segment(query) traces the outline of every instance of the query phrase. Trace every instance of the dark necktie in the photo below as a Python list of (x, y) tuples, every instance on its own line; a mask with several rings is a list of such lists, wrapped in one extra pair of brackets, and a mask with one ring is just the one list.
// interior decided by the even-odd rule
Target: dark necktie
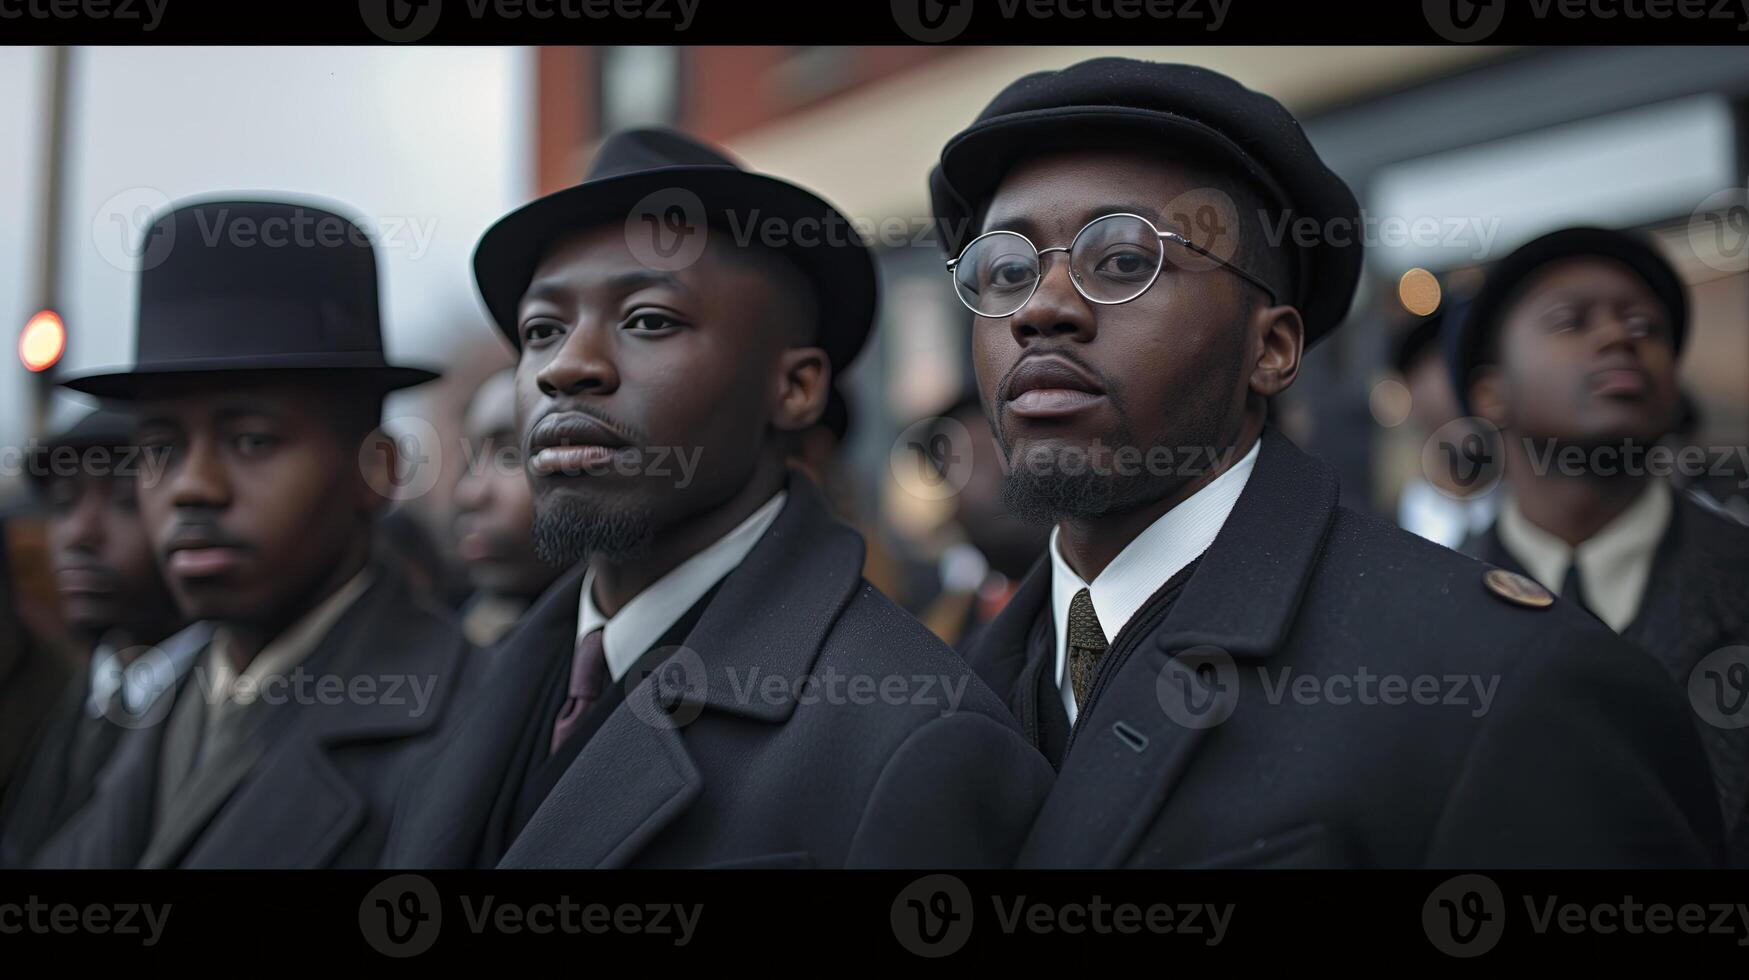
[(608, 676), (602, 629), (598, 627), (579, 639), (575, 647), (567, 689), (567, 696), (560, 713), (555, 722), (548, 754), (554, 754), (575, 730), (591, 704), (598, 699), (607, 684)]
[(1072, 598), (1068, 619), (1067, 647), (1069, 660), (1068, 667), (1077, 713), (1084, 707), (1091, 688), (1092, 679), (1100, 658), (1108, 647), (1108, 642), (1094, 610), (1089, 589), (1083, 588)]
[(1576, 557), (1570, 563), (1561, 587), (1560, 597), (1571, 602), (1595, 617), (1596, 613), (1586, 603), (1582, 589), (1579, 568)]

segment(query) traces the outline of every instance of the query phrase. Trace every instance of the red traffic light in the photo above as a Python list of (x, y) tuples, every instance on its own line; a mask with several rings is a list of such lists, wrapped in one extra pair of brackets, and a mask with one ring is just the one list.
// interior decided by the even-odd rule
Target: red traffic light
[(30, 318), (20, 335), (18, 350), (21, 361), (28, 370), (34, 372), (44, 372), (60, 360), (66, 348), (66, 329), (62, 318), (52, 310), (43, 310)]

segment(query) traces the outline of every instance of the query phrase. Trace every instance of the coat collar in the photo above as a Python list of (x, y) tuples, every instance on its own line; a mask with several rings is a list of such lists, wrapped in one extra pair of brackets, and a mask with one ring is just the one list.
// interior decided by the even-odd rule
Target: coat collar
[[(800, 681), (810, 673), (834, 621), (859, 589), (865, 549), (861, 536), (830, 514), (816, 485), (798, 471), (790, 471), (788, 503), (744, 561), (723, 580), (720, 589), (684, 643), (681, 656), (689, 656), (688, 677), (670, 669), (654, 673), (653, 701), (678, 713), (690, 705), (775, 724), (793, 715)], [(748, 697), (750, 677), (774, 696)], [(779, 676), (786, 682), (780, 695), (766, 678)]]
[[(862, 538), (829, 514), (818, 490), (803, 474), (791, 473), (786, 507), (744, 561), (726, 577), (685, 643), (647, 677), (621, 680), (636, 685), (588, 742), (506, 852), (500, 867), (623, 867), (690, 805), (703, 789), (704, 780), (687, 747), (684, 733), (702, 711), (717, 711), (752, 720), (779, 724), (794, 714), (799, 681), (811, 671), (833, 623), (861, 585)], [(785, 678), (782, 695), (765, 698), (771, 676)]]
[[(1267, 657), (1287, 639), (1337, 513), (1338, 485), (1333, 472), (1272, 429), (1265, 429), (1259, 461), (1239, 501), (1164, 619), (1139, 641), (1088, 713), (1079, 718), (1076, 735), (1021, 855), (1021, 864), (1069, 867), (1111, 867), (1124, 863), (1188, 766), (1210, 726), (1200, 726), (1175, 717), (1163, 707), (1174, 683), (1205, 684), (1196, 670), (1168, 669), (1172, 661), (1193, 648), (1216, 648), (1214, 686), (1185, 697), (1212, 698), (1238, 679), (1219, 668), (1222, 653), (1232, 661)], [(1121, 739), (1113, 729), (1128, 729)]]
[[(1237, 657), (1263, 657), (1280, 645), (1292, 623), (1336, 511), (1339, 487), (1331, 468), (1304, 453), (1273, 428), (1264, 429), (1258, 462), (1239, 500), (1184, 589), (1171, 617), (1162, 627), (1158, 640), (1179, 649), (1202, 645), (1214, 645)], [(1007, 606), (990, 624), (972, 655), (993, 672), (1018, 671), (1027, 654), (1027, 637), (1033, 622), (1050, 600), (1051, 564), (1048, 553), (1035, 562)]]
[[(288, 787), (299, 795), (299, 807), (325, 818), (298, 822), (305, 835), (279, 836), (265, 852), (238, 838), (228, 844), (228, 853), (296, 855), (300, 866), (324, 867), (363, 822), (369, 808), (359, 792), (340, 772), (330, 755), (335, 748), (361, 741), (385, 742), (419, 736), (435, 725), (452, 698), (466, 648), (458, 633), (437, 611), (420, 607), (404, 578), (386, 566), (377, 568), (375, 581), (334, 624), (304, 666), (318, 677), (372, 678), (377, 697), (359, 702), (344, 696), (339, 704), (288, 705), (250, 722), (255, 735), (207, 762), (153, 837), (140, 864), (147, 867), (169, 867), (179, 863), (222, 805), (236, 797), (232, 809), (282, 808)], [(413, 695), (412, 684), (429, 685), (430, 700), (422, 704)], [(272, 768), (270, 778), (247, 782), (247, 776), (264, 766)], [(183, 687), (183, 696), (204, 696), (198, 681)], [(248, 828), (231, 823), (225, 833), (248, 835)]]

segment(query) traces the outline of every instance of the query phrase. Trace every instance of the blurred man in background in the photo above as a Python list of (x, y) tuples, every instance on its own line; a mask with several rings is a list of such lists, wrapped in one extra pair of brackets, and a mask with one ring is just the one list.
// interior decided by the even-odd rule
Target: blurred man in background
[(1472, 410), (1502, 430), (1507, 498), (1495, 525), (1466, 544), (1466, 552), (1528, 575), (1652, 653), (1694, 697), (1724, 811), (1735, 865), (1749, 865), (1749, 736), (1745, 656), (1731, 657), (1727, 649), (1749, 642), (1749, 528), (1672, 488), (1646, 453), (1680, 427), (1685, 410), (1676, 371), (1688, 327), (1687, 291), (1671, 265), (1641, 237), (1611, 230), (1573, 227), (1545, 235), (1517, 249), (1491, 272), (1460, 332), (1452, 366)]
[[(35, 738), (0, 807), (0, 864), (15, 867), (24, 864), (41, 844), (90, 798), (97, 772), (107, 760), (129, 717), (142, 716), (160, 690), (145, 685), (135, 662), (182, 626), (182, 619), (157, 567), (151, 544), (138, 513), (135, 480), (142, 461), (131, 441), (132, 417), (117, 411), (87, 411), (70, 427), (50, 437), (33, 457), (28, 471), (48, 509), (48, 546), (63, 619), (90, 657), (84, 671), (69, 684)], [(188, 665), (187, 656), (172, 667), (170, 682)]]
[(157, 217), (148, 233), (173, 243), (163, 261), (141, 272), (134, 369), (69, 379), (68, 387), (135, 405), (138, 443), (153, 465), (139, 483), (140, 511), (172, 593), (188, 618), (213, 624), (192, 671), (160, 723), (127, 732), (89, 805), (37, 855), (44, 867), (358, 867), (376, 862), (408, 757), (435, 736), (458, 687), (467, 645), (446, 613), (416, 598), (399, 570), (373, 556), (373, 525), (399, 475), (395, 445), (377, 433), (385, 393), (433, 379), (431, 372), (390, 365), (383, 358), (374, 249), (354, 220), (317, 208), (280, 202), (216, 201), (184, 205)]
[[(1446, 303), (1430, 315), (1418, 319), (1398, 337), (1393, 354), (1393, 364), (1410, 396), (1409, 422), (1415, 444), (1423, 443), (1447, 424), (1462, 417), (1440, 341), (1446, 323), (1464, 315), (1460, 304)], [(1406, 530), (1453, 549), (1491, 523), (1498, 508), (1498, 498), (1493, 489), (1475, 494), (1452, 479), (1449, 468), (1418, 466), (1399, 491), (1396, 522)]]
[(489, 376), (475, 393), (466, 410), (463, 428), (467, 453), (466, 466), (455, 487), (453, 530), (456, 550), (464, 562), (473, 591), (461, 611), (462, 627), (470, 642), (482, 648), (492, 645), (515, 623), (561, 571), (536, 555), (532, 528), (533, 504), (516, 427), (514, 368)]
[(930, 443), (945, 435), (955, 451), (967, 454), (965, 460), (927, 460), (932, 465), (945, 465), (944, 479), (963, 473), (966, 482), (952, 498), (952, 522), (961, 539), (946, 549), (938, 566), (942, 593), (919, 615), (927, 627), (963, 653), (981, 628), (1001, 611), (1034, 561), (1045, 551), (1050, 529), (1020, 519), (1004, 505), (1001, 490), (1004, 478), (1003, 461), (974, 389), (968, 392), (941, 416), (942, 422), (929, 436)]

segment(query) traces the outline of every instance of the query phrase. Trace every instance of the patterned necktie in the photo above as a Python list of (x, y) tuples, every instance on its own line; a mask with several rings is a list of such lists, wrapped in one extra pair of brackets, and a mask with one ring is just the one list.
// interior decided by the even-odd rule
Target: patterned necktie
[(596, 628), (585, 635), (576, 643), (567, 690), (567, 697), (555, 722), (548, 755), (554, 754), (576, 729), (590, 705), (598, 699), (608, 680), (602, 628)]
[(1089, 589), (1083, 588), (1072, 599), (1069, 611), (1067, 645), (1069, 662), (1068, 668), (1077, 711), (1083, 709), (1090, 691), (1092, 679), (1100, 658), (1108, 647), (1108, 642), (1094, 610)]

